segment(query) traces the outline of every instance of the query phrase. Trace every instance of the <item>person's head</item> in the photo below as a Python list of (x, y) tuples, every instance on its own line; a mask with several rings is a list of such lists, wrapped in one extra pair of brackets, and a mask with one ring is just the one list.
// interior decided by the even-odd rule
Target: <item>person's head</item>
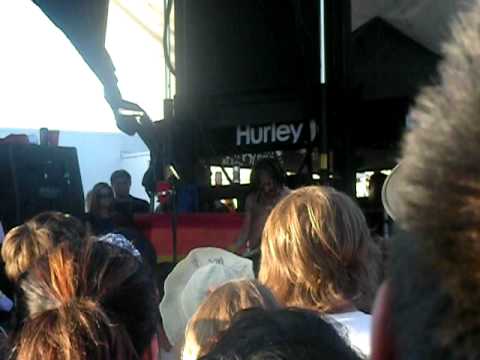
[(131, 175), (127, 171), (122, 169), (123, 170), (117, 170), (112, 173), (110, 181), (116, 199), (117, 198), (127, 198), (129, 195), (131, 184)]
[(73, 216), (68, 214), (56, 211), (46, 211), (34, 216), (29, 222), (36, 224), (39, 227), (48, 229), (55, 240), (56, 244), (63, 241), (77, 241), (86, 237), (87, 232), (85, 227), (80, 220)]
[(454, 25), (452, 38), (445, 46), (438, 84), (423, 89), (411, 114), (416, 126), (404, 138), (400, 171), (396, 173), (397, 178), (391, 183), (397, 185), (396, 209), (392, 209), (399, 227), (409, 232), (394, 237), (390, 279), (378, 296), (376, 311), (372, 355), (372, 359), (475, 359), (480, 357), (479, 317), (480, 301), (479, 289), (480, 285), (480, 110), (480, 3), (476, 2), (472, 11), (462, 15)]
[(48, 250), (64, 241), (79, 243), (86, 237), (86, 230), (79, 220), (72, 216), (58, 212), (44, 212), (34, 217), (23, 224), (10, 230), (5, 237), (2, 247), (1, 253), (5, 266), (6, 275), (11, 280), (15, 282), (41, 255), (45, 254)]
[(195, 360), (201, 356), (205, 355), (215, 343), (220, 334), (228, 328), (235, 314), (242, 310), (253, 308), (275, 309), (279, 307), (272, 293), (264, 286), (254, 280), (239, 280), (226, 283), (213, 291), (200, 306), (190, 321), (186, 331), (182, 360)]
[(191, 251), (186, 258), (179, 262), (168, 276), (164, 284), (165, 292), (160, 307), (164, 329), (171, 346), (177, 346), (183, 342), (187, 325), (189, 321), (212, 290), (232, 280), (247, 279), (253, 279), (254, 277), (252, 261), (241, 257), (222, 249), (214, 248), (198, 248)]
[(376, 280), (375, 267), (370, 265), (370, 245), (371, 239), (364, 215), (354, 201), (346, 195), (329, 187), (310, 186), (296, 190), (281, 201), (273, 210), (268, 218), (263, 232), (261, 250), (262, 255), (259, 276), (260, 281), (272, 290), (279, 301), (288, 306), (306, 307), (324, 312), (335, 312), (340, 303), (353, 302), (372, 291)]
[(351, 349), (337, 332), (335, 328), (320, 317), (317, 313), (304, 310), (288, 309), (272, 311), (260, 309), (252, 309), (241, 312), (235, 317), (231, 326), (223, 335), (212, 351), (200, 360), (282, 360), (297, 359), (301, 360), (326, 359), (349, 360), (359, 360), (360, 356)]
[(19, 283), (19, 301), (25, 312), (19, 329), (13, 335), (13, 358), (20, 360), (27, 359), (106, 359), (139, 359), (148, 348), (156, 331), (156, 305), (152, 281), (144, 270), (142, 263), (128, 252), (116, 246), (104, 242), (90, 241), (80, 248), (72, 248), (69, 243), (63, 243), (33, 265)]
[(103, 211), (111, 212), (113, 210), (114, 198), (113, 192), (111, 187), (106, 183), (101, 182), (96, 184), (93, 188), (91, 192), (91, 196), (90, 213), (97, 216)]
[(251, 182), (252, 190), (256, 192), (262, 193), (266, 195), (273, 195), (284, 185), (285, 181), (284, 173), (278, 160), (272, 158), (267, 159), (262, 159), (255, 163), (254, 167), (252, 170), (250, 182)]

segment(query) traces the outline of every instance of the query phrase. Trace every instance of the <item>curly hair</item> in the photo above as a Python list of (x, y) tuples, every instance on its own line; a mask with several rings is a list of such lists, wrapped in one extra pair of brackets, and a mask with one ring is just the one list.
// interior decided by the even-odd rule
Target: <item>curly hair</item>
[(279, 161), (275, 158), (266, 158), (260, 160), (256, 162), (252, 170), (250, 180), (251, 186), (253, 191), (255, 192), (260, 190), (260, 174), (264, 173), (269, 175), (272, 179), (276, 186), (279, 187), (285, 184), (285, 174), (283, 170)]
[[(412, 353), (405, 350), (419, 351), (428, 340), (431, 344), (424, 358), (441, 358), (431, 355), (436, 351), (442, 354), (442, 358), (460, 358), (471, 359), (480, 357), (479, 314), (480, 295), (478, 291), (480, 279), (480, 164), (480, 2), (476, 1), (470, 12), (461, 14), (453, 25), (451, 39), (443, 47), (443, 61), (439, 67), (440, 75), (437, 83), (422, 90), (411, 113), (417, 126), (406, 136), (403, 143), (402, 172), (398, 190), (399, 196), (398, 220), (402, 227), (414, 234), (415, 238), (397, 244), (399, 264), (394, 266), (392, 286), (396, 292), (393, 299), (395, 329), (400, 339), (399, 348), (402, 358), (412, 358)], [(416, 316), (420, 301), (426, 298), (430, 300), (429, 306), (422, 306), (424, 322), (420, 323)], [(412, 273), (411, 262), (416, 262), (420, 272), (409, 274), (408, 280), (404, 279), (406, 270)], [(414, 328), (422, 328), (412, 336), (407, 333)], [(399, 247), (409, 246), (410, 255)], [(405, 321), (408, 316), (415, 320), (410, 323)], [(426, 281), (425, 276), (436, 280)]]

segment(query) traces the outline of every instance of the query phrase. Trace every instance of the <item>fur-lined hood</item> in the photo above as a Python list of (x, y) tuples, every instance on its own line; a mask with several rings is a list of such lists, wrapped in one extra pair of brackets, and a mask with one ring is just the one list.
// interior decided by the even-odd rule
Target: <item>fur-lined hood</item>
[(444, 45), (443, 52), (444, 59), (439, 68), (438, 84), (422, 90), (412, 111), (416, 127), (405, 136), (403, 144), (401, 185), (398, 190), (400, 197), (397, 221), (406, 229), (420, 235), (422, 254), (441, 273), (442, 283), (438, 285), (443, 287), (453, 300), (452, 313), (445, 316), (443, 342), (448, 343), (459, 339), (468, 332), (478, 329), (478, 310), (480, 306), (480, 209), (480, 1), (477, 2), (472, 11), (461, 15), (452, 27), (452, 39)]

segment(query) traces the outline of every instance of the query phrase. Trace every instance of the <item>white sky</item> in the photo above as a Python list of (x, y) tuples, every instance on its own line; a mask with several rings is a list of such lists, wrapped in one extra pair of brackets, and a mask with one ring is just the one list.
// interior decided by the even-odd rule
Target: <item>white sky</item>
[(47, 127), (52, 129), (90, 131), (117, 131), (113, 115), (103, 96), (103, 87), (70, 42), (30, 0), (0, 0), (0, 109), (0, 128), (32, 128)]
[[(103, 87), (70, 42), (30, 0), (0, 0), (0, 128), (36, 128), (45, 127), (62, 130), (106, 132), (117, 132), (113, 115), (103, 96)], [(163, 118), (164, 76), (164, 65), (161, 44), (149, 36), (123, 14), (119, 8), (112, 4), (110, 9), (107, 39), (107, 47), (115, 63), (120, 88), (125, 98), (138, 103), (146, 109), (154, 120)]]
[(159, 13), (160, 9), (160, 3), (157, 9), (152, 8), (149, 1), (135, 0), (110, 0), (106, 39), (106, 47), (114, 63), (119, 81), (119, 87), (124, 98), (137, 103), (144, 108), (153, 120), (159, 120), (163, 118), (163, 100), (165, 96), (165, 64), (163, 54), (163, 46), (161, 40), (163, 33), (163, 15)]

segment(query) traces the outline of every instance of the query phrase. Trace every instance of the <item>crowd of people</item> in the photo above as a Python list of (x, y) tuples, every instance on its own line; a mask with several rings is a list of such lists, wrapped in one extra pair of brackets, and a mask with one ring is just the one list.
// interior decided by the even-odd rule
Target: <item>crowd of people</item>
[(145, 213), (149, 212), (150, 206), (148, 202), (130, 195), (131, 179), (131, 175), (125, 170), (117, 170), (111, 175), (110, 184), (103, 182), (98, 183), (88, 193), (86, 197), (86, 215), (85, 220), (91, 233), (98, 236), (112, 232), (117, 227), (122, 226), (128, 223), (132, 214)]
[[(131, 180), (127, 172), (119, 171), (112, 174), (111, 185), (98, 183), (89, 195), (87, 219), (77, 219), (64, 213), (50, 212), (40, 214), (6, 233), (1, 250), (6, 276), (11, 284), (11, 318), (2, 327), (0, 355), (6, 359), (82, 360), (87, 359), (180, 359), (191, 360), (330, 359), (349, 360), (370, 358), (374, 360), (431, 359), (476, 359), (480, 357), (478, 334), (480, 230), (480, 120), (480, 2), (473, 10), (462, 15), (453, 27), (453, 38), (445, 45), (438, 83), (422, 90), (411, 112), (416, 126), (405, 135), (400, 163), (383, 188), (388, 214), (394, 219), (397, 232), (388, 242), (372, 236), (364, 215), (353, 198), (329, 186), (308, 186), (291, 191), (286, 188), (277, 168), (264, 162), (258, 165), (253, 176), (254, 192), (248, 197), (245, 224), (234, 250), (238, 250), (247, 244), (257, 251), (253, 260), (226, 250), (215, 248), (194, 249), (172, 269), (165, 281), (156, 282), (154, 249), (134, 228), (131, 214), (148, 210), (149, 205), (128, 195)], [(0, 312), (7, 311), (0, 300)]]

